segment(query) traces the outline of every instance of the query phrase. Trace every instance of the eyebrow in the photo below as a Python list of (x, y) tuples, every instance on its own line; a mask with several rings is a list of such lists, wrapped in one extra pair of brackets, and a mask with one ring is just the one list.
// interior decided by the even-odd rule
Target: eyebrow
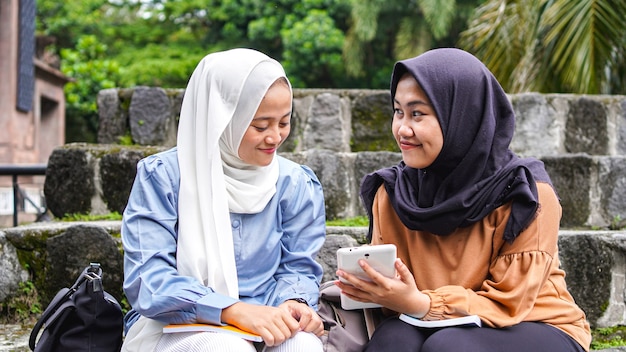
[[(430, 104), (422, 100), (414, 100), (409, 102), (406, 104), (410, 107), (415, 107), (413, 106), (421, 105), (430, 106)], [(394, 98), (393, 101), (396, 103), (400, 105), (402, 105), (401, 103)]]
[[(274, 119), (274, 117), (268, 116), (259, 116), (261, 117), (254, 118), (253, 121), (263, 120), (267, 120)], [(279, 117), (279, 119), (282, 119), (291, 115), (292, 115), (292, 111), (290, 109), (290, 111), (283, 115), (284, 116)]]

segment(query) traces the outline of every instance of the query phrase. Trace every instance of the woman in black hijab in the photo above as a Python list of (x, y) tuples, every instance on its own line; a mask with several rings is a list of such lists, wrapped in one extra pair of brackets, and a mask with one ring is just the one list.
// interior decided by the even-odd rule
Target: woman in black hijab
[[(395, 278), (385, 278), (365, 263), (360, 264), (373, 281), (365, 281), (340, 270), (336, 273), (350, 284), (336, 283), (347, 296), (358, 301), (379, 303), (390, 317), (378, 326), (366, 351), (584, 351), (589, 349), (591, 336), (584, 312), (576, 305), (566, 286), (563, 272), (559, 267), (557, 239), (561, 214), (559, 200), (541, 161), (531, 158), (520, 158), (509, 149), (515, 126), (515, 116), (507, 96), (491, 72), (471, 54), (457, 49), (434, 49), (419, 56), (396, 63), (391, 80), (393, 114), (392, 131), (404, 158), (399, 165), (379, 170), (365, 177), (361, 187), (361, 196), (370, 218), (370, 238), (373, 245), (391, 243), (399, 247)], [(431, 321), (478, 315), (483, 328), (453, 327), (438, 329), (418, 328), (399, 319), (400, 313)]]

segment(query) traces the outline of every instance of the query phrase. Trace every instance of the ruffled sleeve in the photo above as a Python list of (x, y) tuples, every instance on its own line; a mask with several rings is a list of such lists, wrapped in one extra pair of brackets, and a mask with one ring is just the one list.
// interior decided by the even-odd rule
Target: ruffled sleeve
[(480, 316), (484, 324), (494, 327), (503, 327), (512, 325), (520, 322), (533, 310), (536, 298), (548, 278), (553, 257), (548, 253), (540, 251), (529, 251), (499, 256), (493, 264), (489, 272), (494, 276), (484, 281), (480, 290), (476, 291), (453, 285), (440, 287), (434, 290), (423, 290), (431, 299), (431, 307), (424, 319), (429, 320), (435, 320), (476, 314)]

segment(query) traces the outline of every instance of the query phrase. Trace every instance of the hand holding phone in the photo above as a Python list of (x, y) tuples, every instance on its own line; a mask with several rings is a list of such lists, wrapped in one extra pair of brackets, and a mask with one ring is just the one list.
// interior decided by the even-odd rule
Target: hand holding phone
[[(341, 248), (337, 251), (337, 258), (338, 268), (344, 271), (354, 275), (364, 280), (370, 280), (366, 273), (362, 270), (358, 263), (358, 259), (366, 260), (369, 265), (384, 276), (391, 277), (395, 277), (395, 269), (394, 265), (397, 254), (396, 246), (392, 244), (384, 244), (382, 245), (371, 245), (357, 247)], [(341, 302), (343, 309), (350, 309), (371, 308), (380, 307), (380, 305), (375, 303), (369, 303), (356, 301), (349, 298), (342, 294), (341, 297)], [(341, 278), (341, 282), (346, 282)]]

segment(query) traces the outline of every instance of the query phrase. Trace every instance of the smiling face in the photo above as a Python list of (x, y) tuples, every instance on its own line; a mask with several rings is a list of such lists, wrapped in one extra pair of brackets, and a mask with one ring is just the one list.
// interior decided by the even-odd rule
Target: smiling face
[(291, 105), (291, 92), (286, 81), (279, 79), (269, 88), (259, 106), (252, 121), (242, 139), (238, 152), (240, 158), (246, 163), (257, 166), (266, 166), (271, 163), (278, 147), (283, 143), (290, 133)]
[(435, 112), (428, 98), (415, 79), (408, 73), (405, 73), (398, 82), (394, 99), (394, 113), (392, 127), (392, 132), (401, 151), (403, 160), (407, 166), (419, 169), (426, 168), (432, 164), (443, 148), (443, 134)]

